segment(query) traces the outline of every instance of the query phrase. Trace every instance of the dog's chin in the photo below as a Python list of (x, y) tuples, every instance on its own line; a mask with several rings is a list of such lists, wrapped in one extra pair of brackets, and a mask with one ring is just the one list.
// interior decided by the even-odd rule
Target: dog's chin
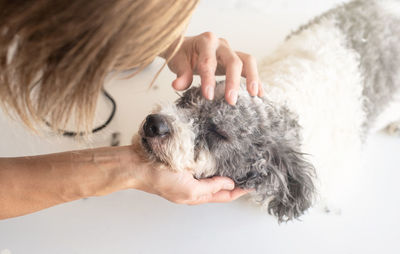
[(150, 155), (154, 155), (153, 149), (152, 148), (150, 144), (149, 143), (147, 138), (142, 137), (141, 140), (141, 144), (145, 152)]
[(153, 146), (152, 141), (151, 139), (147, 138), (142, 136), (140, 141), (142, 149), (145, 152), (149, 159), (153, 160), (159, 163), (166, 164), (165, 161), (162, 160), (160, 155), (158, 154), (157, 149)]
[(153, 148), (149, 139), (145, 137), (141, 137), (141, 142), (140, 142), (143, 149), (146, 154), (148, 154), (149, 157), (153, 157), (158, 158), (157, 154), (156, 153)]

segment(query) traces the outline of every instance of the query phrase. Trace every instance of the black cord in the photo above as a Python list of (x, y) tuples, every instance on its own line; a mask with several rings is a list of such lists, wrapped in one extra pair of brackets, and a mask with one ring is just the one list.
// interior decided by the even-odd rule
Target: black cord
[[(103, 129), (108, 126), (108, 125), (112, 120), (115, 114), (116, 110), (116, 103), (112, 96), (106, 91), (107, 90), (102, 89), (102, 92), (105, 97), (111, 102), (113, 108), (111, 113), (107, 120), (101, 125), (93, 129), (91, 133), (94, 133), (99, 131)], [(63, 136), (70, 137), (82, 136), (86, 134), (83, 132), (78, 132), (62, 130), (60, 130), (62, 129), (58, 130)], [(46, 121), (46, 123), (50, 128), (51, 126), (51, 124)]]

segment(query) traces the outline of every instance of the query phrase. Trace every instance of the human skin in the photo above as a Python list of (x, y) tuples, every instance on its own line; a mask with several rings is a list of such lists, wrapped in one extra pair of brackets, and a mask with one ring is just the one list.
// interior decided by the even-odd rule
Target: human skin
[[(103, 196), (119, 190), (136, 189), (159, 195), (172, 202), (191, 205), (214, 202), (230, 202), (249, 192), (235, 187), (234, 183), (231, 179), (224, 177), (214, 177), (207, 179), (196, 180), (188, 171), (182, 172), (176, 172), (154, 168), (140, 157), (130, 146), (108, 147), (28, 157), (8, 158), (0, 158), (0, 220), (32, 213), (59, 204), (93, 196)], [(226, 99), (229, 104), (235, 104), (241, 76), (246, 77), (248, 90), (251, 95), (262, 95), (263, 91), (258, 79), (258, 74), (254, 58), (247, 54), (233, 51), (225, 40), (216, 38), (214, 34), (207, 32), (195, 37), (186, 37), (176, 54), (170, 60), (168, 66), (177, 76), (172, 85), (175, 89), (184, 90), (190, 86), (194, 75), (200, 75), (203, 95), (208, 99), (213, 99), (215, 84), (215, 75), (226, 75)], [(168, 49), (159, 56), (163, 57), (169, 54)]]
[[(197, 36), (189, 37), (185, 37), (181, 46), (172, 59), (168, 63), (170, 70), (177, 74), (177, 78), (173, 81), (172, 86), (177, 90), (184, 90), (190, 87), (193, 79), (193, 75), (196, 74), (200, 76), (202, 93), (205, 98), (212, 100), (214, 96), (215, 84), (215, 75), (226, 75), (226, 81), (225, 98), (228, 103), (232, 105), (236, 104), (241, 76), (246, 78), (247, 89), (250, 95), (255, 96), (263, 96), (263, 88), (259, 79), (256, 60), (253, 56), (242, 52), (235, 51), (231, 49), (226, 39), (218, 38), (211, 32), (206, 32)], [(169, 55), (170, 51), (175, 48), (174, 44), (160, 56)]]
[(181, 173), (155, 169), (141, 159), (133, 150), (131, 146), (123, 146), (119, 147), (107, 147), (45, 155), (14, 158), (0, 158), (0, 219), (14, 217), (35, 212), (59, 204), (93, 196), (103, 196), (119, 190), (130, 189), (136, 189), (159, 195), (175, 203), (190, 204), (199, 204), (209, 202), (227, 202), (233, 200), (247, 192), (240, 189), (234, 189), (234, 183), (228, 178), (216, 177), (209, 179), (197, 180), (188, 172)]

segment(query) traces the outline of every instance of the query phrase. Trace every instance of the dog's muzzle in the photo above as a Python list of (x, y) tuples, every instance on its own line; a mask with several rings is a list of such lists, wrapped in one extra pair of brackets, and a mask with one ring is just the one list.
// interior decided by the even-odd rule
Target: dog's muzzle
[(171, 130), (169, 126), (168, 120), (166, 116), (159, 114), (152, 114), (147, 116), (143, 124), (139, 133), (141, 137), (141, 142), (142, 146), (146, 151), (157, 159), (157, 160), (162, 161), (159, 156), (163, 149), (164, 144), (169, 138), (171, 134)]
[(170, 132), (167, 121), (165, 117), (159, 114), (152, 114), (147, 116), (144, 124), (143, 127), (144, 136), (147, 138), (150, 138), (163, 137), (169, 134)]

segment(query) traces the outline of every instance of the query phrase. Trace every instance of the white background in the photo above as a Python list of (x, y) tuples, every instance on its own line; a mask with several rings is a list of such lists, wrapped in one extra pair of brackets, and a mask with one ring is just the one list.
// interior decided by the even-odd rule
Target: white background
[[(312, 210), (299, 221), (279, 225), (274, 218), (243, 200), (227, 204), (210, 204), (198, 206), (175, 205), (159, 197), (134, 190), (122, 191), (103, 197), (85, 199), (57, 206), (31, 215), (0, 221), (0, 254), (33, 253), (200, 253), (399, 253), (400, 221), (399, 190), (400, 139), (377, 134), (368, 141), (365, 150), (365, 165), (361, 192), (352, 198), (353, 202), (342, 209), (342, 215), (328, 215)], [(334, 0), (312, 0), (292, 1), (267, 0), (263, 1), (227, 0), (220, 1), (204, 0), (196, 10), (187, 34), (192, 35), (207, 31), (211, 31), (228, 40), (235, 49), (250, 53), (259, 59), (271, 52), (290, 31), (314, 16), (341, 1)], [(91, 144), (80, 144), (68, 138), (33, 136), (17, 123), (10, 122), (4, 115), (0, 113), (0, 156), (22, 156), (109, 145), (112, 131), (121, 131), (122, 144), (128, 144), (138, 125), (156, 102), (173, 100), (176, 96), (170, 86), (174, 76), (168, 70), (164, 70), (152, 90), (146, 88), (162, 62), (157, 61), (139, 75), (129, 80), (112, 80), (106, 87), (117, 101), (118, 107), (116, 118), (106, 130), (95, 136)], [(101, 97), (97, 122), (102, 122), (108, 116), (110, 107)]]

